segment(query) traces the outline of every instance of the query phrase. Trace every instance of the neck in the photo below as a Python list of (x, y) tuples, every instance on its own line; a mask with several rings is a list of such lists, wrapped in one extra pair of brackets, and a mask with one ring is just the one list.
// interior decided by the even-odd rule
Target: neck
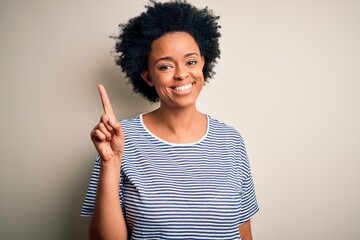
[(196, 107), (180, 108), (166, 108), (165, 106), (161, 106), (158, 109), (143, 116), (143, 120), (145, 125), (149, 130), (151, 132), (159, 138), (169, 142), (176, 143), (189, 143), (197, 141), (206, 133), (207, 127), (207, 116), (196, 110)]
[(164, 126), (170, 131), (174, 133), (185, 132), (191, 130), (193, 126), (197, 125), (200, 121), (204, 119), (204, 115), (196, 109), (196, 105), (188, 108), (169, 108), (162, 106), (154, 111), (154, 115), (159, 123)]

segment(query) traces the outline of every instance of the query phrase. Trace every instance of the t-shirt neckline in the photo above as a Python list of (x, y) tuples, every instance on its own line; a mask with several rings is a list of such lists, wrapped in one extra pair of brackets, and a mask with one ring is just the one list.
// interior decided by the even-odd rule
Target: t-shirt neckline
[(159, 137), (154, 134), (148, 129), (144, 123), (143, 118), (143, 114), (140, 114), (139, 117), (141, 125), (146, 132), (151, 136), (158, 141), (168, 145), (177, 146), (190, 146), (195, 145), (202, 142), (207, 136), (209, 131), (210, 122), (210, 118), (209, 115), (205, 114), (205, 115), (207, 119), (207, 124), (206, 131), (202, 137), (198, 140), (194, 142), (184, 143), (175, 143), (167, 141)]

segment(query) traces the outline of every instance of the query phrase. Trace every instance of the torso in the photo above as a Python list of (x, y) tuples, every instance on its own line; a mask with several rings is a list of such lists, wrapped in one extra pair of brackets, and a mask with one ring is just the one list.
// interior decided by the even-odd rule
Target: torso
[[(204, 239), (211, 240), (239, 240), (238, 226), (248, 220), (258, 211), (258, 207), (252, 182), (250, 168), (243, 140), (236, 130), (208, 116), (205, 134), (197, 141), (185, 144), (168, 142), (159, 138), (148, 130), (144, 124), (141, 115), (134, 119), (130, 119), (121, 121), (125, 136), (119, 195), (129, 234), (129, 239), (134, 240), (150, 239), (163, 240), (173, 240), (177, 239), (188, 240)], [(91, 216), (94, 209), (101, 159), (97, 158), (82, 211), (82, 216)]]
[(239, 238), (238, 226), (241, 213), (241, 188), (244, 177), (241, 172), (246, 156), (241, 156), (241, 150), (238, 145), (240, 137), (236, 131), (206, 116), (209, 122), (207, 130), (196, 142), (183, 144), (167, 142), (150, 132), (144, 124), (142, 115), (130, 123), (122, 123), (125, 134), (125, 149), (122, 166), (121, 195), (126, 219), (132, 239), (185, 239), (226, 239), (231, 240)]

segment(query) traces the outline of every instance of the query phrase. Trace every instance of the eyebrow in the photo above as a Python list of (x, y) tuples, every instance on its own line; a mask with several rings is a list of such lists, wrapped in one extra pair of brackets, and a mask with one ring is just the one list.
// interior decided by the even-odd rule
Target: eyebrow
[[(173, 58), (169, 56), (164, 56), (166, 57), (162, 57), (156, 60), (155, 63), (155, 64), (160, 61), (165, 60), (173, 60)], [(199, 54), (195, 52), (191, 52), (184, 55), (185, 59), (187, 57), (193, 56), (194, 55), (199, 56)]]

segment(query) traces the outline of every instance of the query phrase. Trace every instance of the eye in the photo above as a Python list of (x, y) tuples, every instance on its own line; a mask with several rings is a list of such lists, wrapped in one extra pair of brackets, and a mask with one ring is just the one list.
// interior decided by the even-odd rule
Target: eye
[(173, 67), (170, 65), (161, 65), (159, 68), (159, 70), (164, 71), (169, 69)]
[(199, 62), (195, 60), (191, 60), (187, 62), (187, 65), (195, 65)]

